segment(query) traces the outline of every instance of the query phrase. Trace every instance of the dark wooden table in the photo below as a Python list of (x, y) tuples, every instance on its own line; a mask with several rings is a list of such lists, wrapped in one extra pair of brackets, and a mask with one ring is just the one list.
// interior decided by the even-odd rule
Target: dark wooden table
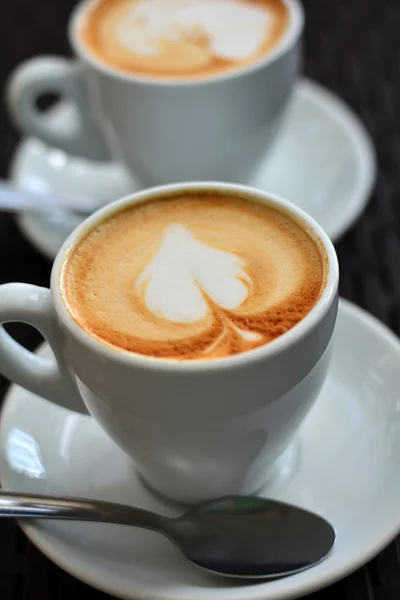
[[(379, 172), (375, 193), (364, 215), (337, 245), (341, 269), (341, 294), (370, 311), (400, 334), (400, 40), (400, 0), (304, 0), (307, 18), (305, 41), (305, 74), (335, 91), (362, 117), (374, 140), (378, 152)], [(67, 575), (48, 560), (28, 542), (14, 522), (0, 522), (0, 600), (100, 600), (108, 597)], [(69, 53), (65, 32), (68, 16), (75, 2), (71, 0), (3, 0), (0, 5), (0, 83), (4, 82), (10, 71), (22, 60), (41, 53)], [(400, 538), (367, 565), (346, 579), (309, 597), (315, 600), (400, 600)], [(0, 283), (17, 280), (48, 286), (51, 264), (33, 249), (20, 233), (12, 216), (0, 214)], [(3, 105), (0, 110), (0, 176), (6, 176), (9, 162), (18, 138), (6, 116)], [(30, 348), (34, 348), (40, 340), (39, 334), (30, 328), (19, 325), (11, 328), (16, 338)], [(0, 399), (4, 394), (9, 383), (0, 377)]]

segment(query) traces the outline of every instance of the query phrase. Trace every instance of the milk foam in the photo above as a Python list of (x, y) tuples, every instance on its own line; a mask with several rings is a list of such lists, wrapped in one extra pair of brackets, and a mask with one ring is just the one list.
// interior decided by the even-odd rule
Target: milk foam
[(137, 0), (121, 15), (114, 32), (115, 37), (124, 48), (132, 53), (146, 56), (162, 53), (165, 43), (185, 44), (189, 41), (195, 41), (202, 37), (207, 39), (210, 53), (219, 58), (227, 60), (240, 60), (249, 58), (258, 51), (269, 36), (272, 18), (266, 7), (252, 5), (242, 0)]
[(210, 247), (196, 240), (188, 228), (178, 224), (171, 224), (166, 230), (156, 256), (141, 274), (136, 283), (136, 291), (140, 294), (145, 286), (144, 298), (146, 305), (154, 314), (170, 321), (181, 323), (190, 323), (205, 317), (210, 310), (205, 294), (214, 302), (222, 308), (231, 310), (239, 307), (249, 294), (251, 280), (245, 271), (244, 262), (233, 254)]
[(305, 316), (318, 300), (323, 285), (324, 267), (318, 246), (301, 227), (277, 211), (236, 196), (209, 194), (200, 191), (195, 195), (169, 197), (134, 206), (114, 216), (86, 236), (71, 253), (61, 279), (65, 301), (71, 315), (81, 327), (97, 338), (115, 347), (148, 356), (172, 358), (181, 360), (198, 359), (208, 360), (240, 353), (267, 343), (285, 333)]

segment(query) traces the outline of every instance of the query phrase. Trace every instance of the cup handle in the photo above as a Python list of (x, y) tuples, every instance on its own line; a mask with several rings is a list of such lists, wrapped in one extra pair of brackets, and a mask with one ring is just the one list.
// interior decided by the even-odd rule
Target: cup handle
[[(47, 57), (43, 56), (26, 61), (15, 70), (7, 84), (6, 93), (9, 110), (15, 125), (24, 133), (38, 137), (48, 144), (59, 148), (71, 154), (99, 161), (111, 160), (111, 155), (103, 134), (93, 118), (93, 112), (90, 108), (83, 75), (83, 68), (75, 61), (53, 56)], [(70, 103), (74, 107), (77, 118), (70, 128), (61, 128), (54, 118), (54, 114), (50, 111), (44, 113), (39, 110), (37, 102), (40, 97), (50, 93), (56, 94)]]
[[(65, 408), (85, 414), (88, 412), (80, 395), (76, 382), (65, 361), (62, 349), (65, 343), (65, 339), (57, 323), (50, 290), (29, 284), (17, 283), (8, 283), (0, 286), (0, 371), (4, 376), (33, 393), (43, 397)], [(2, 325), (10, 322), (21, 322), (29, 324), (39, 330), (50, 344), (54, 357), (50, 359), (45, 359), (27, 350), (17, 342), (7, 333)]]

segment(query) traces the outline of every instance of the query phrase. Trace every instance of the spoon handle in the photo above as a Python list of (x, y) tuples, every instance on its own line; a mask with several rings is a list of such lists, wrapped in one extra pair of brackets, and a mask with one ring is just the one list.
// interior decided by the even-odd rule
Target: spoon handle
[(160, 515), (141, 509), (124, 505), (98, 501), (86, 500), (75, 498), (48, 497), (39, 495), (23, 494), (0, 491), (0, 518), (36, 518), (70, 520), (89, 521), (128, 525), (157, 530), (161, 532), (165, 531), (168, 520)]
[(99, 208), (99, 202), (88, 198), (79, 198), (72, 196), (65, 196), (54, 193), (49, 194), (48, 192), (39, 193), (20, 189), (12, 184), (0, 179), (0, 210), (5, 211), (22, 211), (43, 212), (47, 213), (59, 210), (66, 210), (84, 214), (88, 214)]

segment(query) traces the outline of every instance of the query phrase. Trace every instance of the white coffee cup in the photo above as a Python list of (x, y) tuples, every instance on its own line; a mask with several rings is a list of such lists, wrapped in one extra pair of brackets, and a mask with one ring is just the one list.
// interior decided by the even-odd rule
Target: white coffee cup
[[(122, 73), (108, 66), (93, 56), (80, 38), (79, 31), (92, 1), (81, 2), (72, 15), (69, 26), (69, 39), (78, 61), (57, 57), (37, 57), (22, 64), (12, 76), (8, 86), (8, 102), (14, 122), (23, 132), (39, 137), (47, 143), (75, 154), (99, 160), (114, 158), (125, 162), (141, 186), (196, 180), (218, 180), (247, 183), (276, 136), (299, 69), (300, 57), (300, 42), (304, 18), (299, 0), (284, 0), (289, 10), (289, 26), (279, 43), (258, 62), (222, 75), (191, 81), (166, 81)], [(48, 93), (58, 94), (75, 108), (77, 118), (73, 131), (60, 128), (51, 114), (41, 113), (37, 107), (37, 98)]]
[[(165, 186), (148, 190), (118, 201), (98, 211), (75, 230), (59, 251), (52, 270), (50, 290), (22, 283), (0, 285), (0, 324), (20, 320), (39, 329), (50, 344), (55, 356), (52, 360), (45, 360), (21, 347), (0, 327), (0, 371), (8, 378), (32, 392), (71, 410), (90, 413), (121, 448), (134, 458), (138, 469), (150, 486), (165, 496), (184, 501), (193, 501), (240, 492), (254, 492), (261, 486), (273, 464), (289, 444), (303, 419), (317, 398), (329, 365), (331, 339), (336, 321), (338, 290), (338, 265), (334, 248), (326, 234), (308, 215), (286, 201), (243, 186), (205, 182)], [(193, 189), (235, 193), (278, 208), (303, 225), (325, 250), (327, 271), (325, 287), (320, 298), (307, 316), (298, 324), (275, 340), (254, 350), (226, 358), (207, 361), (178, 361), (152, 358), (111, 347), (91, 336), (72, 319), (62, 299), (59, 282), (61, 269), (67, 254), (91, 228), (119, 209), (172, 192), (182, 192)]]

